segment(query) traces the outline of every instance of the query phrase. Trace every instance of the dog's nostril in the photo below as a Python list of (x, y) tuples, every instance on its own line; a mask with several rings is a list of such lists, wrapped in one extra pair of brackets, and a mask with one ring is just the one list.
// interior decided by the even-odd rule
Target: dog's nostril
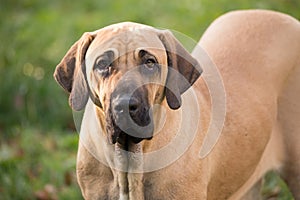
[(132, 111), (136, 111), (138, 107), (135, 103), (134, 105), (129, 105), (129, 110)]
[(135, 99), (133, 100), (131, 99), (129, 103), (129, 110), (130, 112), (134, 112), (138, 111), (140, 103), (136, 100)]

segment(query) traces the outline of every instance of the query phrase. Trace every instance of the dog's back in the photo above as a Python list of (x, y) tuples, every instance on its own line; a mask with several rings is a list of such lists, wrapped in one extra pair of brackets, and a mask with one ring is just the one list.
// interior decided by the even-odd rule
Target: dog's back
[[(247, 146), (247, 142), (241, 141), (244, 151), (249, 151), (247, 157), (243, 163), (246, 167), (251, 161), (247, 164), (248, 160), (255, 162), (255, 158), (261, 158), (256, 168), (248, 180), (232, 198), (240, 198), (242, 194), (257, 182), (265, 172), (271, 169), (279, 169), (287, 182), (295, 198), (300, 200), (300, 128), (299, 124), (300, 116), (300, 23), (290, 16), (276, 12), (259, 10), (231, 12), (217, 19), (206, 31), (199, 43), (208, 53), (219, 69), (223, 79), (227, 96), (227, 119), (245, 128), (245, 134), (254, 127), (250, 137), (243, 137), (243, 139), (253, 140), (257, 144)], [(224, 151), (223, 144), (219, 152), (217, 144), (215, 153)], [(233, 152), (235, 159), (239, 158), (239, 153)], [(228, 147), (227, 153), (233, 151), (233, 147)], [(248, 198), (254, 198), (250, 191)], [(222, 141), (226, 141), (226, 136), (222, 136)], [(258, 149), (246, 149), (251, 146)], [(226, 134), (226, 123), (223, 135)], [(231, 137), (241, 137), (236, 135)]]
[[(294, 64), (294, 68), (290, 71), (289, 75), (285, 81), (285, 84), (279, 98), (278, 103), (278, 119), (282, 134), (285, 146), (285, 156), (284, 165), (282, 169), (282, 174), (293, 194), (296, 199), (300, 199), (300, 122), (300, 61), (300, 51), (298, 51), (298, 62)], [(300, 40), (294, 42), (297, 42), (300, 44)]]

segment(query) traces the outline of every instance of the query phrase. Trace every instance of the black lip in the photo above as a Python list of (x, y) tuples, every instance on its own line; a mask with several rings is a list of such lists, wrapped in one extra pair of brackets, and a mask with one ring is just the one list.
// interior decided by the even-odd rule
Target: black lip
[(152, 136), (147, 138), (139, 138), (131, 136), (122, 131), (119, 136), (116, 140), (119, 144), (124, 145), (130, 141), (136, 144), (140, 143), (141, 141), (145, 139), (148, 140), (152, 139)]
[(129, 129), (125, 131), (121, 130), (115, 123), (115, 120), (111, 118), (110, 123), (107, 123), (107, 127), (106, 128), (108, 136), (109, 143), (112, 144), (118, 143), (125, 146), (130, 142), (136, 144), (140, 143), (141, 141), (145, 139), (147, 140), (151, 140), (153, 136), (152, 135), (147, 137), (138, 137), (132, 136), (132, 134), (137, 135), (137, 132)]
[(121, 132), (119, 136), (116, 140), (118, 142), (115, 142), (119, 145), (121, 149), (128, 151), (130, 150), (130, 146), (135, 145), (136, 145), (141, 142), (141, 141), (145, 139), (149, 140), (153, 138), (152, 137), (146, 138), (139, 138), (131, 136), (123, 132)]
[(108, 141), (110, 144), (114, 144), (116, 143), (118, 138), (122, 131), (115, 123), (115, 120), (113, 118), (113, 113), (111, 111), (111, 106), (106, 113), (106, 130)]
[[(135, 137), (130, 135), (131, 131), (129, 129), (127, 133), (123, 131), (117, 126), (113, 117), (109, 117), (108, 119), (107, 117), (107, 122), (106, 131), (108, 135), (108, 140), (110, 144), (113, 144), (118, 143), (122, 145), (128, 145), (126, 144), (130, 141), (136, 144), (140, 143), (141, 141), (145, 139), (149, 140), (152, 139), (152, 135), (151, 137), (141, 138)], [(111, 116), (111, 114), (108, 115)]]
[(122, 145), (124, 146), (128, 145), (129, 142), (132, 142), (136, 144), (142, 141), (144, 139), (140, 138), (132, 137), (132, 136), (125, 134), (127, 133), (122, 132), (121, 133), (117, 139), (117, 142)]

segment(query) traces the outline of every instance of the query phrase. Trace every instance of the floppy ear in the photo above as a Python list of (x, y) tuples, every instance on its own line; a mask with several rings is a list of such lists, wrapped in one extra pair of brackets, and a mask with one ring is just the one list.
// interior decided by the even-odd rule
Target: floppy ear
[(85, 76), (85, 55), (88, 48), (95, 36), (90, 33), (85, 33), (69, 50), (57, 66), (54, 73), (54, 78), (66, 91), (70, 93), (69, 99), (69, 103), (72, 108), (77, 111), (82, 110), (85, 106), (89, 97), (89, 93), (87, 84)]
[(166, 50), (168, 59), (168, 69), (169, 67), (166, 85), (166, 90), (165, 92), (168, 105), (172, 109), (178, 109), (181, 105), (181, 94), (185, 92), (198, 78), (202, 72), (202, 70), (199, 64), (196, 59), (191, 56), (191, 55), (180, 43), (173, 35), (170, 31), (161, 31), (159, 37), (163, 44)]

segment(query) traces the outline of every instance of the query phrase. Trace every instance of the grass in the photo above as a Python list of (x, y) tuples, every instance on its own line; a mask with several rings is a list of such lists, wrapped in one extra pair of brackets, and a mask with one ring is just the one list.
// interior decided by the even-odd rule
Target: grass
[(271, 171), (264, 176), (263, 183), (264, 183), (261, 192), (262, 196), (267, 200), (267, 199), (280, 200), (293, 200), (293, 198), (286, 184), (278, 175), (278, 174), (273, 171)]
[(75, 167), (78, 137), (77, 133), (65, 132), (42, 132), (39, 130), (14, 128), (14, 138), (9, 138), (0, 142), (0, 200), (7, 200), (37, 199), (44, 200), (69, 199), (80, 199), (81, 197), (80, 190), (76, 182)]

